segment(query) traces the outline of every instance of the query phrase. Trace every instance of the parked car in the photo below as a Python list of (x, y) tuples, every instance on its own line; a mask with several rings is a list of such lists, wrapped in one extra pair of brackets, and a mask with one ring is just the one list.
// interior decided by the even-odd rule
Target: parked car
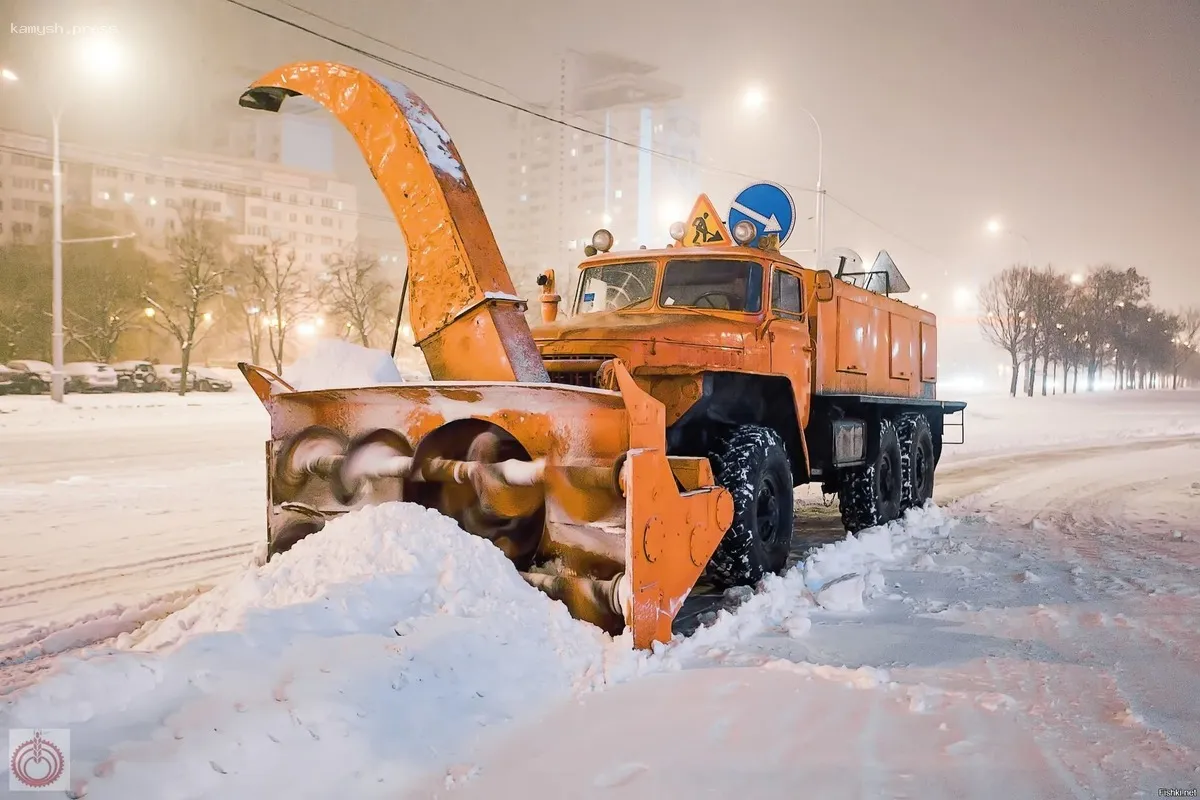
[[(40, 394), (49, 391), (51, 384), (52, 365), (41, 360), (12, 360), (4, 366), (17, 374), (12, 377), (12, 388), (8, 391), (17, 393)], [(68, 389), (64, 383), (64, 391)]]
[[(189, 390), (202, 391), (229, 391), (232, 387), (231, 381), (206, 368), (189, 366), (188, 371), (189, 375), (188, 384)], [(180, 387), (180, 377), (182, 369), (180, 365), (159, 365), (155, 367), (159, 380), (159, 389), (165, 391), (178, 391)]]
[(118, 388), (118, 375), (109, 365), (97, 362), (86, 362), (71, 362), (64, 365), (64, 372), (70, 385), (74, 391), (89, 392), (115, 392)]
[(16, 392), (16, 382), (22, 374), (5, 366), (0, 366), (0, 395), (8, 394)]
[(197, 367), (188, 369), (195, 376), (196, 388), (200, 391), (226, 392), (232, 390), (232, 382), (209, 368)]
[(154, 365), (147, 361), (124, 361), (111, 365), (118, 377), (118, 391), (128, 392), (156, 391), (158, 387), (158, 379)]

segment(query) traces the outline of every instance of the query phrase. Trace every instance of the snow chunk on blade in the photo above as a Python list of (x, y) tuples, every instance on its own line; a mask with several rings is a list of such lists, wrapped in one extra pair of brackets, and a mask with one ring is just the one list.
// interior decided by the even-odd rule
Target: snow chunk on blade
[(435, 512), (412, 504), (388, 503), (333, 519), (320, 535), (304, 539), (283, 556), (219, 585), (185, 608), (122, 640), (120, 650), (86, 660), (64, 661), (60, 671), (18, 695), (0, 715), (0, 727), (71, 727), (72, 771), (91, 799), (135, 797), (389, 797), (435, 762), (462, 759), (481, 728), (539, 711), (552, 703), (647, 669), (647, 656), (570, 617), (565, 607), (526, 584), (499, 549)]
[(402, 383), (403, 379), (395, 362), (387, 352), (360, 346), (339, 339), (321, 339), (306, 353), (286, 368), (282, 378), (299, 391), (310, 391), (343, 388), (353, 388)]

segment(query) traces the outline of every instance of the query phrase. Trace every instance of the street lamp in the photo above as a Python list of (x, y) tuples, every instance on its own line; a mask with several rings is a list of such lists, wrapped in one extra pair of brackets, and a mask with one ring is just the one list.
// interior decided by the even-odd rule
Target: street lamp
[[(60, 123), (62, 107), (51, 108), (52, 130), (52, 186), (53, 192), (52, 225), (53, 229), (52, 266), (52, 352), (51, 397), (56, 402), (63, 403), (65, 378), (63, 371), (64, 353), (62, 263), (62, 245), (68, 243), (110, 241), (131, 238), (137, 234), (106, 237), (92, 237), (69, 240), (62, 239), (62, 167), (60, 155)], [(119, 48), (109, 39), (92, 37), (84, 46), (85, 65), (93, 72), (110, 74), (120, 67)], [(19, 75), (10, 68), (0, 68), (0, 78), (9, 83), (19, 83)]]
[(993, 235), (1006, 234), (1019, 238), (1024, 242), (1027, 250), (1029, 265), (1033, 266), (1033, 260), (1032, 247), (1027, 237), (1023, 234), (1010, 228), (1005, 227), (1000, 220), (993, 218), (987, 222), (986, 227), (987, 232)]
[[(823, 135), (821, 127), (815, 116), (805, 108), (797, 106), (797, 109), (807, 115), (812, 122), (816, 130), (818, 142), (818, 168), (816, 186), (816, 205), (814, 218), (817, 239), (814, 262), (819, 264), (824, 248), (824, 203), (825, 193), (823, 189)], [(752, 86), (747, 88), (743, 94), (743, 105), (747, 110), (756, 111), (764, 106), (766, 101), (766, 95), (760, 87)]]
[(758, 110), (765, 104), (766, 98), (765, 94), (761, 88), (756, 86), (752, 86), (747, 89), (743, 95), (743, 105), (749, 110)]

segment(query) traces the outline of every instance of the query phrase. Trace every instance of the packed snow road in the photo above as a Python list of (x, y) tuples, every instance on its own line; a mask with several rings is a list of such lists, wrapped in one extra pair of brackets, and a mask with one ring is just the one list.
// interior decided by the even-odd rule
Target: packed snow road
[[(193, 797), (320, 796), (336, 791), (360, 797), (525, 798), (533, 785), (546, 796), (652, 798), (665, 796), (787, 798), (797, 796), (1063, 798), (1146, 796), (1200, 786), (1200, 440), (1200, 393), (975, 402), (966, 447), (952, 449), (939, 473), (938, 510), (914, 514), (904, 523), (801, 552), (841, 537), (819, 497), (804, 495), (800, 563), (757, 593), (696, 599), (689, 606), (694, 636), (644, 657), (570, 619), (462, 533), (403, 509), (348, 520), (333, 532), (265, 570), (243, 572), (249, 544), (261, 536), (261, 444), (266, 424), (255, 404), (165, 409), (155, 431), (71, 419), (18, 425), (0, 415), (0, 438), (37, 464), (28, 470), (0, 448), (3, 589), (8, 690), (0, 725), (72, 727), (75, 777), (93, 798), (129, 796)], [(38, 626), (171, 591), (186, 594), (78, 627)], [(185, 607), (193, 582), (233, 576)], [(45, 657), (125, 631), (108, 647)], [(54, 470), (51, 446), (80, 454)], [(203, 550), (231, 547), (206, 561)], [(72, 586), (74, 572), (93, 582)]]

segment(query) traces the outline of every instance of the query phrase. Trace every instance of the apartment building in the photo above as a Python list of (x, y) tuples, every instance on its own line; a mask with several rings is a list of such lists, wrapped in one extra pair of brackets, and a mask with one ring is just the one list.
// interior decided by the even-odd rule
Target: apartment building
[[(358, 216), (356, 187), (323, 174), (245, 159), (186, 152), (167, 154), (121, 153), (62, 143), (64, 201), (66, 213), (116, 228), (131, 228), (147, 251), (165, 251), (168, 237), (179, 230), (180, 209), (193, 202), (206, 214), (229, 225), (237, 244), (264, 244), (274, 238), (291, 244), (299, 260), (316, 268), (356, 241)], [(0, 130), (0, 241), (40, 236), (51, 228), (52, 208), (50, 143), (43, 137)]]

